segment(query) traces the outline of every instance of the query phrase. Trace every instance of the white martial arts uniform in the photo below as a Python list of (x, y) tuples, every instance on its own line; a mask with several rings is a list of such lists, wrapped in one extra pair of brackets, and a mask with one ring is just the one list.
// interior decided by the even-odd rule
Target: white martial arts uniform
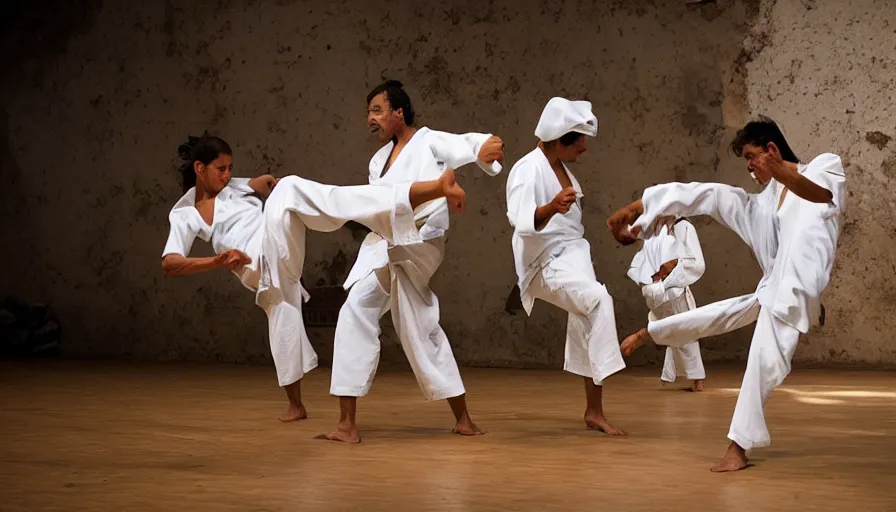
[[(444, 239), (449, 226), (449, 213), (446, 199), (442, 198), (419, 206), (413, 215), (424, 243), (398, 246), (375, 232), (366, 237), (343, 288), (350, 291), (340, 311), (335, 334), (331, 387), (331, 395), (361, 397), (369, 392), (378, 364), (380, 352), (380, 318), (390, 310), (403, 349), (426, 400), (438, 400), (463, 395), (465, 389), (447, 337), (439, 324), (439, 302), (428, 284), (444, 258)], [(477, 160), (480, 147), (492, 135), (475, 133), (460, 135), (441, 132), (424, 127), (417, 130), (383, 175), (394, 146), (393, 142), (386, 144), (371, 159), (369, 165), (369, 181), (371, 185), (393, 184), (436, 179), (446, 170), (475, 162), (487, 175), (496, 176), (502, 168), (497, 162), (490, 165)]]
[[(695, 300), (689, 286), (698, 281), (706, 269), (701, 246), (694, 226), (683, 218), (670, 229), (663, 228), (658, 235), (646, 239), (642, 248), (634, 257), (627, 274), (635, 283), (639, 284), (649, 310), (648, 320), (653, 321), (696, 308)], [(699, 349), (699, 341), (695, 339), (680, 347), (667, 346), (661, 379), (666, 382), (674, 382), (679, 374), (690, 380), (701, 380), (705, 378), (705, 371)], [(665, 279), (653, 283), (653, 277), (664, 263), (677, 259), (678, 263)]]
[(597, 281), (591, 258), (590, 245), (584, 237), (581, 204), (582, 190), (580, 184), (564, 164), (564, 168), (578, 196), (567, 213), (553, 215), (541, 231), (535, 228), (535, 212), (538, 207), (550, 203), (563, 188), (541, 148), (536, 148), (516, 163), (509, 174), (507, 185), (507, 216), (514, 229), (512, 244), (517, 277), (523, 306), (527, 314), (531, 314), (535, 299), (540, 299), (568, 311), (564, 370), (593, 380), (596, 385), (601, 385), (603, 380), (625, 367), (619, 345), (612, 298), (603, 284)]
[(291, 385), (317, 366), (317, 356), (309, 342), (302, 317), (301, 303), (309, 298), (299, 281), (302, 273), (305, 251), (305, 227), (318, 231), (333, 231), (349, 220), (360, 222), (396, 244), (419, 244), (421, 240), (414, 224), (409, 199), (410, 183), (389, 187), (338, 187), (317, 183), (294, 176), (281, 178), (264, 205), (244, 178), (234, 178), (215, 198), (213, 223), (208, 226), (195, 207), (195, 188), (191, 188), (176, 204), (169, 215), (170, 233), (163, 255), (179, 254), (187, 258), (196, 236), (211, 242), (216, 255), (234, 248), (244, 253), (253, 261), (241, 269), (234, 271), (245, 287), (256, 292), (256, 304), (264, 310), (268, 318), (270, 344), (280, 386)]
[(844, 171), (840, 158), (833, 154), (821, 154), (807, 165), (799, 164), (799, 172), (808, 179), (830, 191), (834, 198), (827, 204), (810, 203), (788, 191), (781, 206), (777, 210), (782, 188), (774, 179), (760, 194), (748, 194), (741, 189), (719, 184), (693, 183), (674, 183), (648, 188), (643, 195), (644, 212), (633, 226), (642, 228), (642, 236), (650, 237), (665, 216), (685, 216), (708, 215), (734, 231), (753, 251), (764, 272), (755, 293), (721, 301), (649, 323), (648, 330), (654, 341), (662, 345), (679, 346), (692, 340), (722, 334), (756, 322), (743, 381), (728, 436), (745, 450), (770, 445), (770, 437), (765, 421), (763, 407), (770, 393), (790, 372), (792, 358), (800, 335), (819, 322), (820, 296), (829, 282), (846, 205), (846, 188)]

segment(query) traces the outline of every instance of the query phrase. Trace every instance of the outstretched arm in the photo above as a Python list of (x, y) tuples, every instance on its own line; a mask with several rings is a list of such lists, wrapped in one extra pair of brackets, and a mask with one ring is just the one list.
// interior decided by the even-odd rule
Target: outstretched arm
[(455, 169), (474, 162), (488, 175), (494, 176), (501, 172), (504, 158), (503, 142), (499, 137), (488, 134), (477, 133), (455, 134), (432, 130), (428, 133), (428, 141), (435, 157), (444, 161), (447, 167)]
[(633, 243), (638, 237), (645, 238), (653, 236), (673, 218), (707, 215), (733, 231), (752, 247), (750, 240), (751, 228), (749, 222), (747, 208), (750, 196), (742, 189), (726, 185), (711, 183), (679, 183), (675, 182), (651, 187), (644, 191), (642, 198), (617, 211), (608, 219), (607, 224), (617, 241), (626, 245)]
[(409, 199), (412, 210), (421, 204), (443, 197), (447, 199), (450, 208), (462, 214), (465, 204), (465, 192), (456, 181), (455, 170), (449, 169), (437, 180), (415, 182), (411, 185), (409, 193)]
[(239, 251), (234, 249), (220, 254), (213, 257), (184, 257), (183, 255), (174, 253), (165, 255), (162, 260), (162, 269), (166, 277), (170, 277), (188, 275), (203, 272), (220, 268), (226, 268), (230, 270), (235, 270), (252, 262), (250, 257)]
[(624, 245), (629, 245), (635, 242), (638, 238), (640, 231), (634, 231), (629, 229), (644, 212), (643, 201), (639, 199), (615, 211), (606, 221), (606, 225), (616, 240)]

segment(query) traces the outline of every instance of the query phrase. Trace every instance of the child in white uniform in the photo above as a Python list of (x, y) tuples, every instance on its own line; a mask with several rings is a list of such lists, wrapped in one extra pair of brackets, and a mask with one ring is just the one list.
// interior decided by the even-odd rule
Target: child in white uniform
[[(627, 274), (640, 287), (649, 309), (648, 320), (653, 321), (697, 308), (690, 286), (703, 275), (705, 264), (701, 246), (694, 226), (685, 219), (680, 219), (674, 226), (662, 229), (659, 235), (644, 240), (642, 248), (634, 257)], [(682, 346), (667, 346), (661, 378), (664, 382), (673, 383), (680, 374), (693, 382), (692, 391), (702, 391), (705, 372), (700, 353), (699, 341), (695, 339)]]

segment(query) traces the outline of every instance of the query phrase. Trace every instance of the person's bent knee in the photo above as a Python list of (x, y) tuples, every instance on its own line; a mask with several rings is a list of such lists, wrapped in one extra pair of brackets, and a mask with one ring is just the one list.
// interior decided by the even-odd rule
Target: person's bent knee
[(612, 298), (605, 286), (599, 283), (595, 283), (587, 288), (587, 290), (580, 294), (575, 302), (579, 307), (578, 313), (587, 316), (591, 315), (597, 310), (599, 306), (612, 306)]
[(594, 289), (593, 294), (595, 295), (595, 299), (597, 303), (612, 303), (612, 297), (609, 293), (605, 285), (599, 283)]

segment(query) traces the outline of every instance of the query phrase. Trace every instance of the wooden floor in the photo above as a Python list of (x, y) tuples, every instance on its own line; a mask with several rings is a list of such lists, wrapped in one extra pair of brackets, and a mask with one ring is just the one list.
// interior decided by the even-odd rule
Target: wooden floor
[(358, 413), (364, 442), (353, 447), (314, 439), (313, 435), (330, 430), (337, 418), (337, 402), (328, 395), (328, 371), (319, 369), (306, 378), (305, 393), (310, 419), (283, 425), (274, 419), (284, 404), (271, 368), (221, 365), (142, 365), (126, 363), (19, 362), (0, 365), (0, 511), (73, 510), (157, 511), (302, 510), (323, 511), (424, 510), (745, 511), (823, 510), (857, 512), (896, 511), (896, 375), (892, 372), (795, 371), (766, 407), (774, 445), (752, 454), (756, 466), (736, 474), (711, 474), (707, 468), (722, 454), (740, 375), (738, 369), (709, 368), (708, 391), (698, 395), (660, 386), (657, 369), (631, 369), (606, 384), (606, 406), (611, 419), (631, 432), (628, 438), (610, 438), (584, 428), (581, 419), (584, 400), (581, 380), (559, 371), (464, 369), (472, 416), (489, 434), (474, 439), (449, 434), (453, 421), (446, 403), (424, 403), (410, 372), (383, 371)]

